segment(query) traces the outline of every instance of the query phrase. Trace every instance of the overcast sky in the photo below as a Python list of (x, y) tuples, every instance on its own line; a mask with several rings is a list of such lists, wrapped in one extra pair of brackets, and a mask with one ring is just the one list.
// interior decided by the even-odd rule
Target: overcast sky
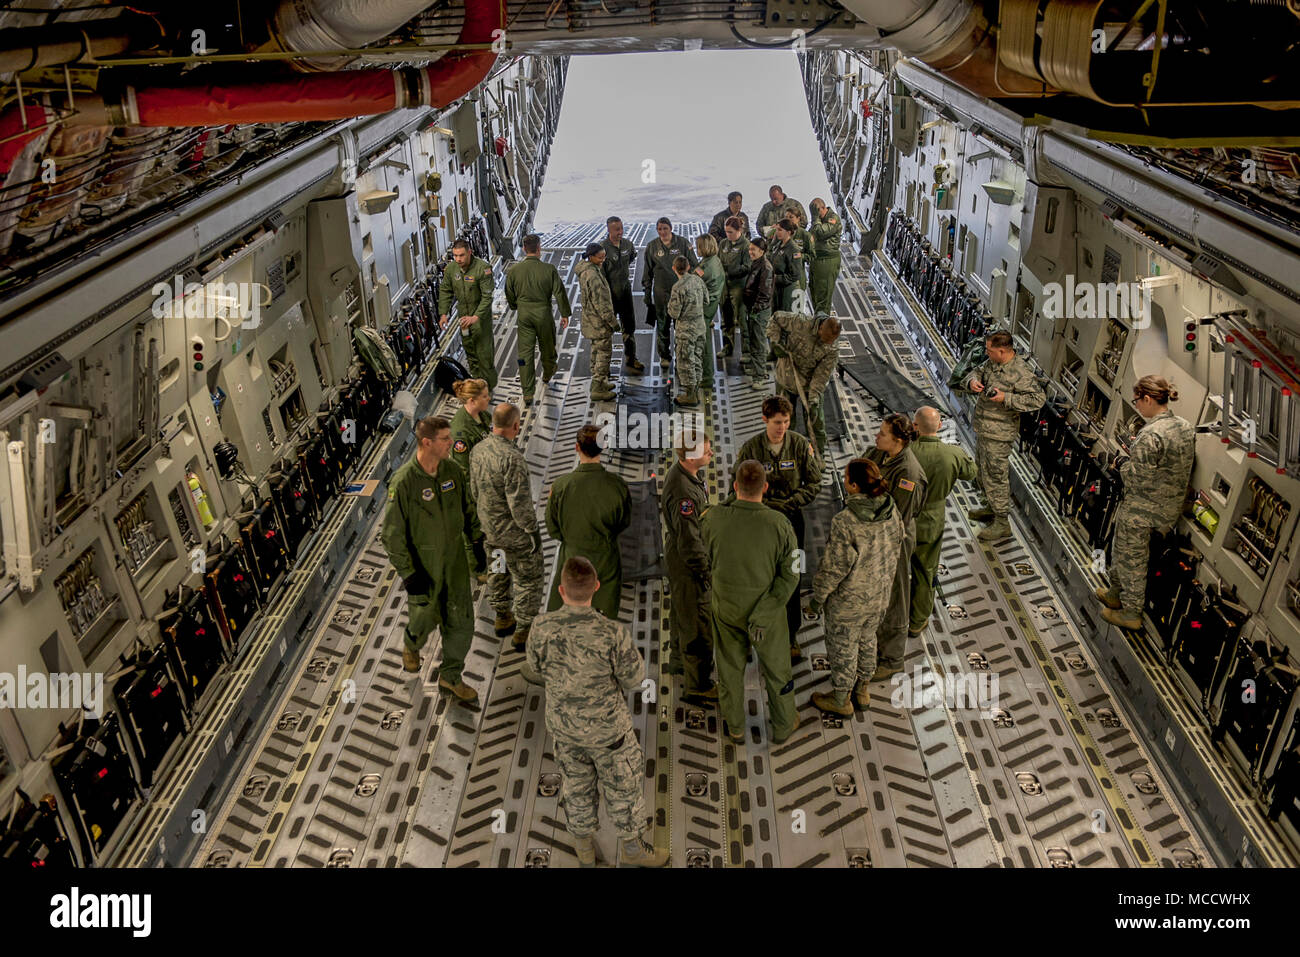
[[(561, 222), (601, 221), (613, 213), (627, 220), (681, 219), (707, 221), (726, 205), (726, 193), (735, 188), (745, 194), (744, 209), (754, 218), (767, 198), (767, 188), (775, 182), (806, 206), (815, 195), (834, 205), (812, 128), (796, 55), (791, 51), (700, 51), (571, 57), (560, 120), (535, 217), (535, 229), (540, 233)], [(643, 161), (654, 160), (655, 183), (642, 183)]]

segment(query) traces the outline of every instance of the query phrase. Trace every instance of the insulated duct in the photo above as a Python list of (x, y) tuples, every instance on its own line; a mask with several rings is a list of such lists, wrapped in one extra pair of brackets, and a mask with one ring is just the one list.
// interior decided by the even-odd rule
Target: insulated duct
[[(359, 48), (389, 35), (433, 4), (427, 0), (300, 0), (282, 0), (272, 17), (270, 49), (288, 52)], [(352, 61), (351, 57), (319, 57), (292, 61), (295, 68), (304, 72), (336, 70)], [(494, 38), (490, 36), (481, 42), (489, 42)], [(498, 0), (504, 8), (506, 0)]]

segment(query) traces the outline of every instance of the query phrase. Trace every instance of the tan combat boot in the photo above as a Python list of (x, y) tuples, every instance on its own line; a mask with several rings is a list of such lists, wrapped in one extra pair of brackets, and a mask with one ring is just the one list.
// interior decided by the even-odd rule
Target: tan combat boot
[(531, 622), (521, 625), (515, 630), (512, 642), (512, 648), (514, 651), (521, 652), (525, 650), (527, 640), (530, 632)]
[(802, 721), (801, 717), (796, 713), (793, 725), (789, 731), (784, 735), (778, 736), (774, 733), (772, 737), (772, 743), (778, 745), (785, 743), (801, 725)]
[(986, 507), (982, 507), (968, 511), (968, 517), (974, 521), (987, 522), (992, 520), (995, 516), (991, 509)]
[(868, 709), (870, 700), (869, 688), (867, 681), (860, 681), (855, 688), (852, 696), (855, 704), (859, 709), (864, 711)]
[(403, 666), (404, 670), (408, 672), (419, 672), (421, 667), (421, 657), (418, 652), (404, 646), (402, 654)]
[(979, 532), (977, 537), (981, 540), (987, 542), (996, 542), (1012, 537), (1013, 532), (1006, 516), (995, 516), (994, 521), (987, 527)]
[(594, 401), (609, 401), (615, 399), (616, 395), (609, 383), (604, 380), (594, 380), (591, 387), (590, 398)]
[(677, 405), (689, 407), (699, 406), (699, 399), (698, 390), (691, 390), (675, 397), (674, 401)]
[(670, 854), (669, 849), (657, 850), (640, 836), (634, 838), (622, 840), (619, 867), (663, 867), (668, 863)]
[(1095, 590), (1095, 594), (1100, 601), (1109, 609), (1118, 610), (1122, 609), (1122, 604), (1115, 590), (1100, 587)]
[(1102, 618), (1119, 628), (1134, 631), (1140, 631), (1144, 628), (1141, 616), (1132, 616), (1124, 610), (1116, 610), (1108, 607), (1102, 610)]
[(812, 694), (811, 703), (820, 711), (845, 717), (852, 717), (854, 713), (853, 707), (849, 702), (847, 693), (842, 699), (834, 693), (819, 692)]
[(586, 868), (596, 867), (597, 851), (595, 841), (591, 835), (573, 835), (575, 851), (581, 867)]
[(871, 682), (885, 681), (902, 671), (902, 666), (891, 666), (883, 664), (878, 664), (870, 679)]
[(499, 637), (505, 637), (510, 635), (516, 631), (516, 620), (511, 610), (507, 610), (503, 613), (498, 613), (495, 618), (494, 623), (494, 628), (495, 634)]
[(438, 685), (441, 690), (452, 695), (464, 704), (472, 704), (477, 702), (478, 694), (474, 689), (464, 683), (463, 678), (457, 680), (454, 684), (440, 676)]

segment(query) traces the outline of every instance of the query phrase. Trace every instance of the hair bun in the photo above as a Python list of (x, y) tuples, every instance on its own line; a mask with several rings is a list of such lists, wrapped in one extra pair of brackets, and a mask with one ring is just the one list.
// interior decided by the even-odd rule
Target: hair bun
[(1171, 390), (1169, 396), (1168, 401), (1177, 401), (1179, 397), (1179, 394), (1177, 390)]

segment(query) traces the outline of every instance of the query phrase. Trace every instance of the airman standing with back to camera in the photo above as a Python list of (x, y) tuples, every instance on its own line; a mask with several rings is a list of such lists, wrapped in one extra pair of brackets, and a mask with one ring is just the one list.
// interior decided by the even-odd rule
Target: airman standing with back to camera
[(1134, 406), (1146, 422), (1130, 446), (1130, 456), (1120, 469), (1125, 491), (1115, 513), (1109, 588), (1098, 588), (1096, 594), (1106, 606), (1101, 613), (1106, 620), (1122, 629), (1141, 630), (1143, 617), (1152, 531), (1166, 531), (1177, 521), (1186, 498), (1195, 456), (1195, 427), (1168, 408), (1169, 402), (1178, 400), (1178, 393), (1164, 377), (1149, 375), (1140, 378), (1134, 388)]
[(616, 398), (610, 380), (613, 334), (619, 328), (608, 284), (602, 268), (606, 252), (601, 243), (591, 243), (586, 248), (583, 259), (576, 267), (582, 298), (581, 332), (584, 337), (590, 340), (591, 371), (590, 398), (594, 401), (607, 401)]
[(1046, 398), (1042, 386), (1026, 362), (1017, 355), (1011, 333), (999, 330), (986, 337), (985, 346), (988, 358), (967, 381), (967, 388), (977, 396), (972, 424), (977, 437), (976, 462), (980, 482), (989, 507), (970, 511), (971, 519), (982, 521), (991, 519), (993, 523), (978, 533), (980, 539), (991, 543), (1012, 536), (1008, 515), (1011, 509), (1011, 496), (1009, 484), (1009, 459), (1013, 444), (1019, 434), (1020, 413), (1040, 409)]
[(470, 488), (485, 537), (488, 560), (488, 599), (496, 614), (494, 628), (498, 638), (514, 634), (513, 645), (516, 651), (526, 646), (531, 624), (540, 610), (545, 582), (544, 556), (528, 466), (523, 451), (515, 444), (522, 424), (519, 409), (508, 402), (497, 405), (492, 417), (492, 433), (476, 446), (470, 456)]
[(700, 518), (710, 505), (708, 492), (702, 473), (714, 456), (709, 438), (690, 429), (681, 431), (675, 441), (675, 461), (665, 475), (660, 504), (665, 524), (664, 553), (670, 597), (669, 648), (667, 673), (683, 675), (684, 697), (717, 701), (717, 692), (711, 678), (714, 657), (711, 618), (711, 583), (708, 551), (703, 542)]
[(494, 283), (491, 267), (483, 260), (473, 256), (470, 244), (461, 238), (452, 243), (453, 262), (445, 268), (439, 291), (440, 326), (446, 328), (453, 297), (457, 303), (460, 328), (471, 376), (486, 380), (489, 389), (497, 387), (498, 375), (495, 365), (492, 319), (492, 306)]
[(832, 519), (829, 538), (814, 577), (809, 614), (824, 614), (825, 640), (831, 671), (831, 692), (813, 694), (811, 703), (821, 711), (851, 718), (855, 705), (865, 710), (869, 703), (869, 685), (877, 666), (877, 631), (888, 608), (903, 537), (902, 522), (877, 464), (859, 457), (849, 462), (845, 473), (846, 507)]
[(560, 309), (560, 330), (567, 328), (571, 309), (565, 288), (554, 265), (542, 261), (540, 237), (529, 233), (521, 243), (526, 258), (515, 263), (507, 270), (505, 292), (509, 307), (517, 310), (517, 337), (521, 387), (525, 407), (531, 406), (536, 388), (536, 354), (540, 352), (543, 382), (548, 385), (555, 372), (557, 363), (556, 334), (551, 305), (553, 297)]
[(439, 688), (467, 704), (477, 702), (477, 693), (462, 681), (462, 669), (475, 630), (465, 542), (479, 540), (480, 532), (474, 510), (470, 506), (465, 474), (449, 457), (452, 443), (449, 421), (440, 417), (428, 417), (416, 422), (417, 451), (393, 476), (388, 485), (388, 502), (381, 529), (382, 544), (408, 595), (408, 622), (405, 629), (403, 665), (408, 672), (418, 672), (421, 664), (420, 652), (434, 626), (441, 629), (443, 661), (439, 669)]
[(865, 457), (877, 465), (902, 522), (903, 536), (896, 563), (889, 604), (878, 629), (878, 666), (872, 680), (885, 680), (902, 669), (907, 644), (911, 602), (911, 558), (916, 540), (916, 517), (926, 499), (927, 487), (926, 474), (909, 447), (917, 437), (916, 429), (906, 415), (892, 413), (883, 420), (876, 438), (876, 447), (868, 451)]
[(546, 726), (553, 739), (553, 754), (561, 775), (566, 828), (573, 837), (580, 866), (594, 867), (598, 858), (595, 842), (601, 793), (620, 839), (619, 859), (621, 866), (662, 867), (669, 862), (669, 850), (658, 850), (643, 839), (647, 826), (643, 785), (646, 777), (645, 758), (634, 731), (627, 696), (639, 690), (646, 669), (627, 628), (592, 608), (592, 597), (601, 587), (595, 568), (582, 556), (567, 559), (557, 574), (557, 589), (563, 605), (538, 617), (527, 650), (528, 665), (546, 687)]

